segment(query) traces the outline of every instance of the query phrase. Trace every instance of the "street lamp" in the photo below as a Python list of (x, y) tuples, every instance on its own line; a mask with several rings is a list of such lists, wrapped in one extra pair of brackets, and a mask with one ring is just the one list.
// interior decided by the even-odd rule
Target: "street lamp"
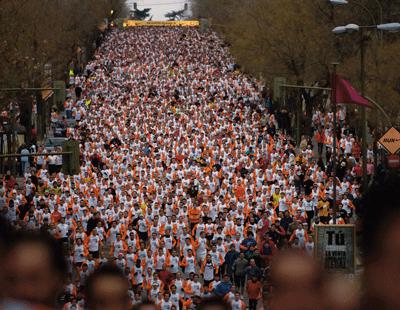
[(400, 31), (400, 23), (395, 22), (397, 23), (389, 23), (374, 25), (370, 25), (360, 26), (356, 24), (350, 24), (343, 26), (338, 26), (332, 29), (332, 32), (335, 34), (358, 32), (362, 30), (363, 29), (375, 29), (383, 31), (392, 32), (396, 32)]
[[(336, 35), (347, 33), (360, 32), (360, 62), (361, 68), (360, 72), (361, 94), (365, 98), (365, 50), (366, 46), (365, 44), (364, 29), (376, 29), (381, 31), (385, 31), (392, 32), (400, 31), (400, 23), (385, 23), (387, 24), (371, 25), (365, 26), (361, 26), (354, 24), (349, 24), (345, 26), (338, 26), (331, 30)], [(362, 154), (363, 186), (365, 191), (367, 187), (367, 145), (366, 141), (367, 137), (367, 129), (366, 108), (364, 105), (361, 109), (362, 125)]]
[(396, 32), (400, 31), (400, 23), (388, 23), (384, 24), (380, 24), (375, 27), (379, 30), (391, 32)]
[(343, 5), (348, 4), (348, 1), (346, 0), (330, 0), (330, 3), (333, 5)]
[[(354, 1), (351, 3), (353, 3), (359, 6), (367, 12), (372, 18), (374, 22), (375, 23), (376, 23), (375, 18), (370, 9), (369, 9), (363, 4), (357, 1), (352, 0)], [(328, 0), (332, 5), (336, 6), (345, 5), (349, 4), (348, 0)], [(383, 23), (383, 9), (382, 4), (378, 1), (380, 0), (375, 0), (376, 5), (379, 7), (379, 22), (382, 23)]]
[(341, 34), (347, 32), (347, 30), (345, 26), (340, 26), (336, 27), (331, 31), (335, 34)]

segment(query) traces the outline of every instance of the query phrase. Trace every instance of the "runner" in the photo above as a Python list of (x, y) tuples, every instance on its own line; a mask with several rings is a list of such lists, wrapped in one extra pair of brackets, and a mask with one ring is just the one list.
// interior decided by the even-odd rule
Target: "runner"
[[(232, 68), (234, 61), (227, 48), (215, 33), (176, 27), (139, 27), (111, 32), (88, 64), (83, 75), (74, 77), (74, 86), (81, 89), (80, 99), (70, 95), (66, 102), (67, 117), (76, 119), (78, 125), (69, 135), (80, 142), (81, 156), (81, 172), (71, 178), (60, 171), (60, 159), (43, 155), (37, 158), (36, 167), (24, 165), (26, 185), (23, 191), (15, 189), (11, 176), (5, 177), (0, 193), (2, 213), (18, 227), (47, 230), (68, 248), (71, 266), (68, 286), (77, 288), (65, 308), (74, 307), (86, 284), (84, 280), (99, 265), (113, 261), (129, 279), (131, 302), (138, 303), (137, 296), (146, 295), (163, 309), (186, 309), (208, 291), (227, 294), (233, 308), (243, 309), (247, 303), (254, 310), (260, 297), (258, 293), (259, 282), (277, 250), (289, 246), (310, 252), (313, 226), (315, 222), (332, 223), (335, 212), (340, 213), (340, 222), (350, 222), (356, 207), (352, 201), (359, 200), (359, 179), (344, 162), (337, 179), (338, 201), (333, 203), (332, 162), (330, 156), (332, 145), (332, 114), (317, 111), (313, 120), (319, 157), (325, 151), (327, 160), (316, 160), (311, 139), (305, 136), (297, 147), (292, 137), (279, 127), (274, 114), (264, 104), (262, 82)], [(337, 140), (345, 157), (352, 154), (355, 141), (345, 130)], [(243, 297), (247, 289), (251, 304)], [(345, 120), (345, 112), (340, 110), (341, 116)], [(40, 146), (38, 152), (45, 153)]]

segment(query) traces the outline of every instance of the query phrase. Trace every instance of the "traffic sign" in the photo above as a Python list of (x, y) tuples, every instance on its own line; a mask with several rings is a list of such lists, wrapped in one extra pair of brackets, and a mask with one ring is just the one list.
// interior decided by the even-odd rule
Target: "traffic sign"
[(398, 155), (388, 155), (387, 158), (388, 167), (394, 169), (399, 169), (400, 167), (400, 156)]
[(379, 139), (379, 143), (391, 154), (395, 154), (400, 148), (400, 133), (396, 128), (392, 127)]

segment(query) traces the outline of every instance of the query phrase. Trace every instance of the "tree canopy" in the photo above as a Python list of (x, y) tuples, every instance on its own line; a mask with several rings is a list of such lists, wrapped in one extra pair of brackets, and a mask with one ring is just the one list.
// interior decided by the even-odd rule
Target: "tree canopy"
[(130, 12), (131, 18), (137, 20), (145, 20), (148, 18), (150, 18), (150, 14), (151, 8), (145, 8), (141, 10), (137, 8), (131, 11)]
[(92, 49), (96, 31), (101, 24), (105, 22), (105, 18), (112, 19), (124, 14), (125, 5), (123, 0), (70, 0), (66, 1), (40, 0), (0, 0), (0, 56), (2, 60), (0, 64), (0, 87), (20, 87), (22, 82), (27, 82), (29, 86), (39, 85), (43, 82), (45, 65), (51, 65), (53, 79), (61, 79), (67, 70), (68, 63), (72, 61), (76, 55), (78, 48)]
[[(338, 68), (340, 74), (345, 76), (355, 87), (360, 88), (359, 80), (360, 72), (360, 36), (356, 34), (334, 35), (331, 30), (337, 26), (353, 23), (360, 25), (370, 25), (398, 21), (400, 14), (400, 0), (367, 0), (349, 1), (349, 5), (333, 6), (328, 1), (314, 0), (218, 0), (194, 0), (193, 9), (195, 17), (208, 18), (213, 28), (220, 32), (230, 46), (233, 54), (243, 69), (256, 76), (262, 76), (270, 86), (274, 77), (279, 76), (286, 77), (290, 83), (311, 84), (317, 81), (322, 85), (328, 85), (332, 62), (338, 61), (342, 64)], [(366, 71), (367, 75), (366, 94), (383, 106), (387, 113), (391, 115), (393, 122), (399, 122), (400, 114), (400, 75), (397, 69), (400, 65), (400, 59), (394, 56), (399, 52), (400, 34), (382, 33), (373, 30), (367, 32)]]
[[(52, 86), (52, 80), (66, 80), (69, 67), (78, 68), (83, 54), (89, 57), (96, 47), (96, 43), (107, 22), (125, 14), (125, 0), (1, 0), (0, 1), (0, 59), (0, 88), (18, 88)], [(31, 117), (33, 97), (36, 98), (38, 114), (42, 120), (37, 130), (43, 133), (45, 113), (43, 109), (41, 91), (20, 91), (0, 91), (0, 111), (6, 110), (11, 100), (16, 102), (20, 112), (19, 122), (25, 127), (28, 141), (31, 133)]]
[(180, 20), (183, 18), (185, 10), (184, 9), (182, 10), (177, 10), (179, 11), (172, 10), (172, 11), (165, 14), (164, 16), (167, 18), (171, 21)]

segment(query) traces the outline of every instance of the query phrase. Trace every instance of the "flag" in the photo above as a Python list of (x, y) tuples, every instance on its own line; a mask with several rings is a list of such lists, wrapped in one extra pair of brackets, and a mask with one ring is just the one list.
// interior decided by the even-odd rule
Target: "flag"
[(336, 98), (336, 102), (338, 103), (351, 104), (355, 104), (360, 106), (371, 107), (371, 106), (368, 100), (360, 95), (353, 87), (348, 81), (336, 75), (335, 78)]

